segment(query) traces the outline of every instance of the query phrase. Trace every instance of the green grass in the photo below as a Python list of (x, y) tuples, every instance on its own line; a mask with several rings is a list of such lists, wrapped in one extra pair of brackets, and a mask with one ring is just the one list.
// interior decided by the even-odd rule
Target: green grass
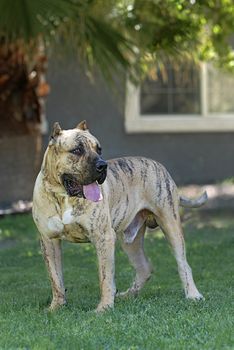
[[(98, 316), (92, 311), (99, 301), (99, 292), (96, 257), (94, 249), (90, 244), (79, 245), (64, 243), (64, 272), (67, 291), (68, 306), (52, 314), (48, 312), (46, 308), (50, 300), (51, 292), (47, 275), (40, 251), (37, 234), (30, 215), (18, 216), (10, 216), (0, 220), (0, 349), (170, 349), (234, 349), (234, 219), (225, 213), (198, 215), (195, 210), (193, 218), (185, 225), (188, 259), (192, 267), (196, 284), (207, 300), (200, 302), (186, 301), (183, 295), (175, 262), (167, 243), (160, 232), (149, 232), (146, 239), (146, 251), (154, 266), (154, 274), (138, 298), (117, 301), (114, 309)], [(133, 277), (133, 271), (121, 249), (117, 245), (116, 262), (116, 280), (118, 289), (127, 289)]]

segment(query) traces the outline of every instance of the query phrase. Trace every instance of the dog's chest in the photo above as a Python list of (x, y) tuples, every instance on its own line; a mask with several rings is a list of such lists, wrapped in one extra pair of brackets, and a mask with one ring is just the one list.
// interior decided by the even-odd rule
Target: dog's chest
[(70, 241), (76, 243), (86, 243), (90, 242), (88, 237), (87, 236), (87, 232), (82, 226), (77, 223), (71, 223), (73, 224), (64, 225), (64, 231), (63, 229), (62, 239)]
[(61, 207), (60, 206), (61, 219), (63, 226), (62, 239), (67, 240), (72, 242), (81, 243), (89, 242), (88, 233), (87, 231), (81, 223), (80, 220), (84, 213), (85, 208), (86, 209), (84, 205), (77, 205), (77, 202), (73, 203), (70, 203), (67, 198)]

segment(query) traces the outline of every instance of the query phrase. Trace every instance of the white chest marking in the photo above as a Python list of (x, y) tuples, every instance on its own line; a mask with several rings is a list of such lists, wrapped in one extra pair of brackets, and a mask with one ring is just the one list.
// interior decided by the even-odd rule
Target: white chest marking
[(64, 225), (68, 225), (73, 223), (75, 222), (75, 218), (72, 214), (73, 209), (72, 211), (72, 209), (67, 209), (63, 214), (62, 218), (62, 222)]
[(59, 216), (55, 215), (57, 216), (54, 216), (48, 219), (48, 228), (51, 232), (56, 233), (61, 233), (63, 231), (64, 227), (64, 225), (59, 217)]

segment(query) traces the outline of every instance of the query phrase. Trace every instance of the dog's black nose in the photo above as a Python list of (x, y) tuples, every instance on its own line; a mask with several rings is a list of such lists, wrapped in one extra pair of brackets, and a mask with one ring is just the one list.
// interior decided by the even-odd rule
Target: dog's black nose
[(97, 172), (101, 173), (107, 169), (107, 163), (103, 160), (99, 159), (96, 164), (96, 168)]

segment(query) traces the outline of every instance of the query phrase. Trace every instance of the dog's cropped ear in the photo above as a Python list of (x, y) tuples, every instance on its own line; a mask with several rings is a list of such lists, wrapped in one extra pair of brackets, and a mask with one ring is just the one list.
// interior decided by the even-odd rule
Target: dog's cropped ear
[(89, 129), (88, 128), (86, 120), (83, 120), (83, 121), (79, 123), (76, 127), (78, 129), (79, 129), (84, 131)]
[(55, 122), (53, 126), (52, 132), (50, 136), (50, 141), (56, 141), (57, 138), (60, 134), (62, 130), (58, 122)]

